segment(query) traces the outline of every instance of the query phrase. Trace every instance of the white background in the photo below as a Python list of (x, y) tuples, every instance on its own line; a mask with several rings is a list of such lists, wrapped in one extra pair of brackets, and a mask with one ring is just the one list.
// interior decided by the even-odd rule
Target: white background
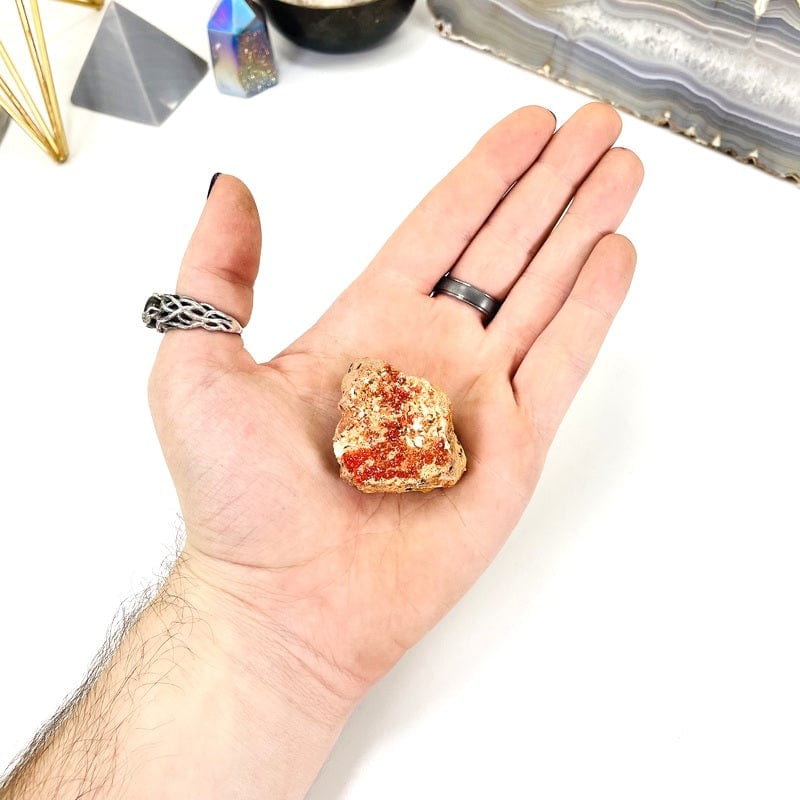
[[(639, 200), (622, 229), (638, 245), (639, 265), (633, 288), (594, 371), (563, 424), (533, 503), (498, 559), (456, 609), (373, 691), (353, 716), (310, 796), (329, 798), (797, 798), (800, 794), (800, 609), (798, 504), (798, 188), (626, 115), (621, 143), (639, 153), (648, 172)], [(151, 582), (175, 546), (178, 508), (149, 419), (144, 386), (159, 339), (138, 321), (148, 293), (172, 289), (179, 260), (215, 170), (237, 174), (250, 184), (263, 214), (265, 245), (248, 347), (264, 360), (307, 327), (367, 262), (408, 210), (490, 125), (520, 104), (544, 103), (563, 121), (587, 98), (540, 77), (439, 37), (423, 4), (389, 43), (366, 54), (335, 57), (303, 51), (273, 34), (282, 79), (278, 86), (249, 101), (219, 95), (210, 74), (160, 130), (70, 107), (69, 94), (100, 19), (97, 12), (49, 2), (42, 7), (73, 156), (63, 167), (50, 162), (13, 126), (0, 147), (1, 505), (0, 586), (0, 761), (7, 763), (78, 682), (121, 601)], [(207, 58), (206, 5), (188, 0), (129, 0), (127, 6)], [(11, 4), (3, 4), (0, 30), (10, 49), (20, 55)]]

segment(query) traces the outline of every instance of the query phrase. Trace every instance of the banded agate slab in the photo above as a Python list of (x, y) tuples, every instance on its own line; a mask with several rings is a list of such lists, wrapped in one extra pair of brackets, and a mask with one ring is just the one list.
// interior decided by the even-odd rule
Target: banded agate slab
[(688, 135), (694, 139), (778, 175), (800, 182), (800, 0), (726, 0), (721, 3), (705, 0), (432, 0), (427, 1), (443, 35), (487, 51), (613, 104), (640, 117)]

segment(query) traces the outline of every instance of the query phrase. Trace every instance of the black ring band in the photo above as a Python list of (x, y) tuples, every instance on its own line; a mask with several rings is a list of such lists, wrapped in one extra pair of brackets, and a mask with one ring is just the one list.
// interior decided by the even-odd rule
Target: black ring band
[(476, 309), (484, 315), (487, 323), (494, 317), (501, 306), (501, 302), (490, 295), (467, 282), (445, 275), (437, 282), (430, 296), (445, 294), (460, 300)]

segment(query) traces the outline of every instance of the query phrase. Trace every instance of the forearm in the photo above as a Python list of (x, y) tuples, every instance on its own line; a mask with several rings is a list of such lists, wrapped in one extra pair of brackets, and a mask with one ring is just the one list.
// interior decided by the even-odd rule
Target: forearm
[(348, 703), (326, 695), (323, 687), (299, 681), (278, 646), (268, 653), (267, 637), (256, 639), (245, 623), (240, 631), (233, 627), (218, 597), (212, 601), (180, 566), (172, 574), (152, 604), (142, 613), (91, 687), (14, 772), (0, 791), (1, 800), (28, 800), (34, 798), (204, 798), (303, 798), (337, 737), (349, 711)]

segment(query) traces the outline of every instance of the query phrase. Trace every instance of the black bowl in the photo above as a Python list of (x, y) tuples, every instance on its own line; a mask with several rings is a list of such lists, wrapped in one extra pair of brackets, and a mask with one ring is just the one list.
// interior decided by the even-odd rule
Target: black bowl
[(271, 21), (285, 36), (300, 46), (328, 53), (346, 53), (365, 49), (374, 46), (398, 28), (410, 12), (415, 0), (361, 0), (347, 4), (347, 0), (295, 0), (289, 3), (282, 0), (262, 0)]

